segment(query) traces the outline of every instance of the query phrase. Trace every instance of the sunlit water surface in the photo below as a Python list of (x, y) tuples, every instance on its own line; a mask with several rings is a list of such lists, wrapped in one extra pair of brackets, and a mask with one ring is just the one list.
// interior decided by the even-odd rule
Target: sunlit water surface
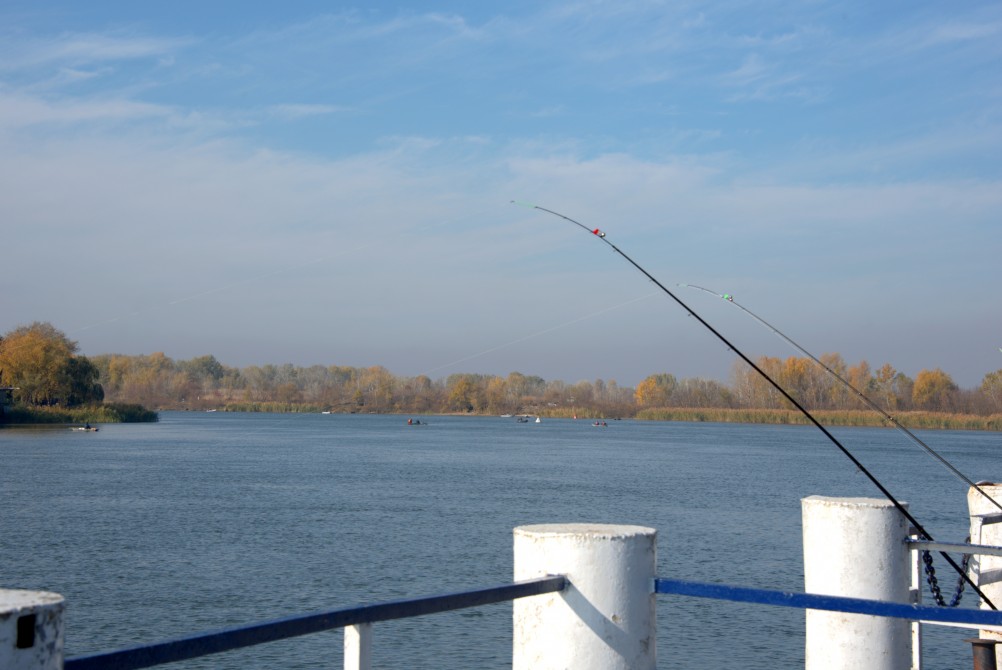
[[(553, 522), (629, 523), (658, 528), (658, 576), (802, 592), (801, 498), (811, 495), (879, 497), (875, 488), (815, 429), (803, 427), (613, 421), (603, 429), (586, 420), (550, 420), (522, 425), (505, 418), (429, 417), (428, 425), (406, 426), (406, 416), (288, 415), (164, 412), (158, 424), (104, 425), (96, 434), (57, 429), (0, 429), (0, 586), (55, 591), (67, 598), (66, 656), (125, 647), (223, 627), (346, 606), (509, 583), (512, 575), (512, 529), (517, 525)], [(733, 667), (768, 669), (803, 667), (803, 611), (658, 596), (658, 664), (660, 668)], [(380, 624), (374, 630), (376, 668), (505, 668), (511, 666), (511, 603)], [(966, 486), (899, 433), (889, 429), (839, 429), (836, 433), (938, 539), (961, 541), (967, 533)], [(339, 668), (342, 640), (338, 630), (177, 664), (171, 668)], [(998, 433), (919, 432), (926, 441), (972, 479), (1002, 481), (1001, 437)], [(926, 668), (970, 668), (969, 631), (926, 629)], [(939, 571), (952, 588), (953, 579), (943, 565)]]

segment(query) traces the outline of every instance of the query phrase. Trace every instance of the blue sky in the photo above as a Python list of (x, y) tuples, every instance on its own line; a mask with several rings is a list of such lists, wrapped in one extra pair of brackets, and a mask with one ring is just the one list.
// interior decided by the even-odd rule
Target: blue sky
[[(0, 332), (35, 321), (49, 321), (78, 341), (84, 354), (164, 352), (178, 360), (210, 353), (226, 364), (383, 365), (397, 375), (520, 372), (571, 382), (600, 378), (631, 386), (652, 372), (728, 380), (735, 357), (605, 245), (558, 218), (508, 204), (514, 199), (537, 203), (595, 227), (670, 288), (683, 281), (728, 293), (814, 353), (839, 352), (851, 363), (890, 364), (909, 375), (939, 366), (968, 388), (1002, 365), (1002, 315), (995, 294), (1002, 278), (1002, 6), (997, 3), (659, 2), (366, 3), (18, 2), (0, 4), (0, 252), (4, 267)], [(732, 306), (697, 291), (678, 289), (681, 298), (752, 357), (798, 353)]]

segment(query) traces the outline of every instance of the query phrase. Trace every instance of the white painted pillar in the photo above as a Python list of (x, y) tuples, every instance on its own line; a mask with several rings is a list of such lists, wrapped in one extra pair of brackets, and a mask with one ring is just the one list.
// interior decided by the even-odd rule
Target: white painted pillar
[(516, 599), (513, 604), (513, 670), (573, 669), (578, 670), (650, 670), (656, 667), (655, 597), (653, 587), (656, 565), (656, 531), (651, 528), (627, 525), (581, 524), (523, 525), (514, 529), (514, 577), (516, 581), (549, 575), (565, 575), (571, 582), (563, 592)]
[(344, 627), (343, 664), (344, 670), (372, 670), (372, 623), (357, 624)]
[[(996, 546), (1002, 546), (1002, 523), (983, 524), (983, 516), (1002, 513), (997, 506), (972, 487), (968, 491), (968, 506), (970, 518), (970, 543)], [(975, 555), (968, 566), (973, 580), (981, 590), (998, 608), (1002, 610), (1002, 557), (983, 555)], [(994, 500), (1002, 502), (1002, 484), (986, 483), (979, 482), (978, 487)], [(1002, 633), (985, 630), (980, 630), (979, 638), (1002, 640)], [(996, 663), (1002, 668), (1002, 644), (996, 646)], [(982, 601), (979, 606), (983, 609), (991, 609)]]
[[(809, 593), (908, 603), (911, 578), (909, 551), (905, 542), (909, 531), (907, 519), (888, 501), (880, 499), (811, 496), (802, 500), (805, 590)], [(807, 670), (908, 670), (912, 664), (911, 626), (907, 620), (856, 614), (806, 610), (806, 651), (805, 666)]]
[(0, 589), (0, 667), (4, 670), (61, 670), (63, 666), (64, 629), (63, 624), (64, 600), (59, 594), (37, 591)]

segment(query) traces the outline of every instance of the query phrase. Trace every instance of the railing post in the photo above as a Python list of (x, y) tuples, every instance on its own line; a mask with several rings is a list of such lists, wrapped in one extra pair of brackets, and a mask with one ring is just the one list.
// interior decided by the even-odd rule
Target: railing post
[[(972, 486), (967, 496), (970, 519), (970, 542), (976, 544), (998, 546), (1002, 545), (1002, 522), (998, 519), (1002, 512), (992, 501), (987, 499)], [(1002, 557), (986, 555), (975, 555), (970, 562), (970, 568), (973, 580), (987, 597), (1002, 610)], [(994, 500), (1002, 500), (1002, 484), (979, 482), (978, 487)], [(1002, 633), (982, 629), (979, 633), (980, 638), (998, 641), (1002, 641)], [(996, 665), (1002, 665), (1002, 645), (995, 645)], [(990, 609), (983, 601), (980, 606), (984, 609)]]
[[(910, 602), (917, 605), (922, 605), (923, 581), (923, 562), (921, 556), (921, 551), (908, 551), (911, 576), (910, 581)], [(911, 624), (912, 670), (922, 670), (922, 654), (923, 624), (919, 621), (913, 621)], [(909, 528), (909, 540), (914, 541), (920, 539), (916, 528)]]
[(63, 666), (63, 654), (64, 632), (63, 624), (64, 598), (58, 594), (38, 591), (0, 589), (0, 667), (4, 670), (61, 670)]
[(344, 661), (343, 666), (345, 670), (372, 670), (372, 623), (357, 624), (344, 627)]
[(563, 592), (518, 599), (513, 604), (513, 670), (539, 670), (573, 668), (577, 670), (652, 670), (656, 664), (655, 601), (653, 587), (656, 565), (656, 531), (651, 528), (627, 525), (583, 524), (544, 524), (514, 528), (514, 577), (516, 581), (547, 575), (565, 575), (570, 582)]
[[(811, 496), (802, 500), (805, 588), (808, 593), (853, 597), (908, 604), (911, 578), (909, 551), (905, 543), (910, 528), (906, 519), (889, 501), (879, 499)], [(812, 610), (806, 610), (806, 670), (908, 670), (912, 663), (910, 626), (908, 620)]]

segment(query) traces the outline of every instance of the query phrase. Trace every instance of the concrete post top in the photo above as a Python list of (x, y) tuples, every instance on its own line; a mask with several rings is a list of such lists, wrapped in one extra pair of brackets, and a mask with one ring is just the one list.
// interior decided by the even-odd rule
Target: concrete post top
[(967, 494), (967, 500), (970, 514), (973, 516), (979, 516), (989, 514), (996, 514), (1001, 512), (995, 502), (1002, 498), (1002, 484), (983, 481), (977, 482), (977, 488), (969, 487)]
[(519, 526), (514, 529), (514, 535), (542, 537), (571, 536), (595, 539), (625, 539), (643, 536), (656, 536), (656, 529), (642, 526), (632, 525), (585, 523), (550, 523)]
[(0, 588), (0, 613), (8, 613), (31, 609), (40, 606), (49, 606), (61, 604), (64, 600), (63, 596), (55, 593), (49, 592)]
[[(813, 505), (833, 507), (870, 508), (880, 509), (896, 507), (893, 503), (886, 499), (882, 498), (854, 498), (819, 496), (814, 495), (802, 499), (802, 506)], [(903, 502), (901, 503), (907, 507), (907, 503)]]

